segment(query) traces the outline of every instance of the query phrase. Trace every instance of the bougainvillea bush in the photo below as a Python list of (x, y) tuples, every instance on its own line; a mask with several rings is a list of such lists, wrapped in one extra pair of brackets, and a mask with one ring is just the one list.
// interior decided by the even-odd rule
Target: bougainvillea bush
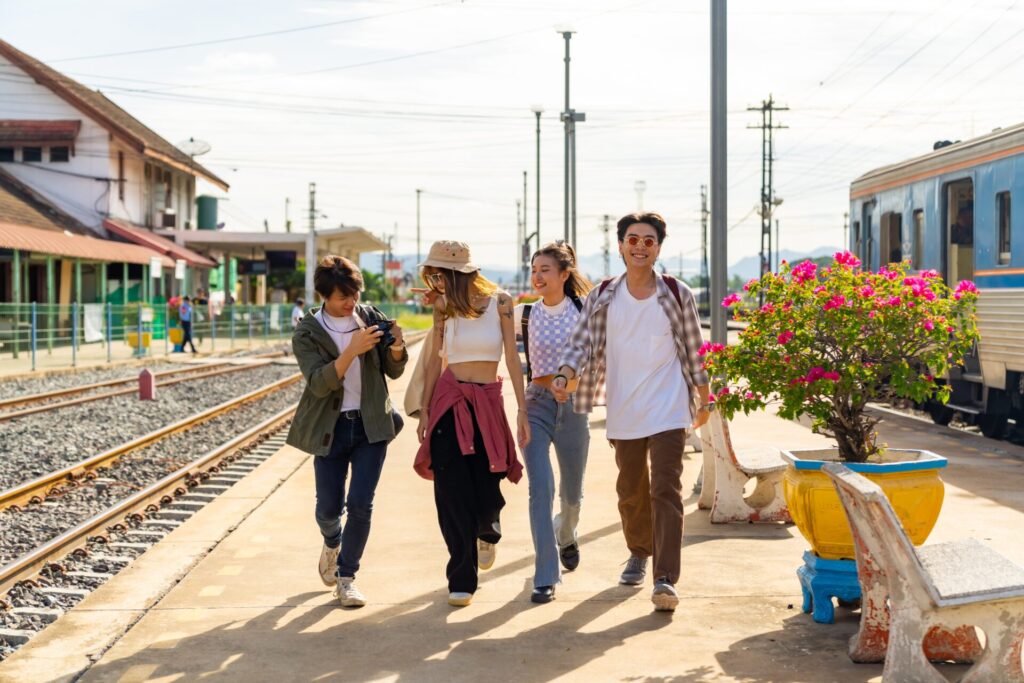
[(814, 431), (836, 439), (841, 460), (862, 463), (881, 450), (876, 442), (875, 419), (864, 410), (868, 402), (903, 397), (920, 403), (932, 398), (944, 403), (949, 397), (949, 387), (940, 381), (950, 367), (961, 363), (978, 339), (975, 310), (978, 291), (971, 281), (963, 281), (954, 289), (946, 285), (937, 271), (910, 272), (910, 263), (891, 264), (876, 272), (860, 270), (860, 261), (848, 252), (838, 252), (831, 266), (820, 268), (809, 260), (794, 266), (784, 263), (780, 271), (749, 282), (744, 288), (755, 302), (763, 295), (762, 307), (742, 310), (738, 293), (724, 298), (722, 305), (733, 310), (735, 318), (748, 323), (734, 347), (707, 343), (701, 348), (705, 366), (713, 378), (714, 403), (726, 418), (777, 403), (784, 418), (812, 417)]

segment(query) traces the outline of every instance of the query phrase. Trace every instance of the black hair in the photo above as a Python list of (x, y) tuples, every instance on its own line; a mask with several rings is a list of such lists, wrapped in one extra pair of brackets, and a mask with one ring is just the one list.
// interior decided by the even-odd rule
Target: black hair
[(628, 228), (633, 225), (642, 223), (652, 226), (656, 232), (659, 246), (663, 242), (666, 236), (666, 224), (664, 218), (659, 214), (652, 212), (635, 212), (626, 215), (619, 219), (617, 226), (617, 237), (619, 242), (623, 242)]
[(359, 267), (350, 260), (344, 257), (333, 255), (328, 255), (319, 262), (315, 270), (313, 279), (315, 291), (326, 301), (337, 290), (344, 296), (354, 296), (363, 289), (363, 278)]

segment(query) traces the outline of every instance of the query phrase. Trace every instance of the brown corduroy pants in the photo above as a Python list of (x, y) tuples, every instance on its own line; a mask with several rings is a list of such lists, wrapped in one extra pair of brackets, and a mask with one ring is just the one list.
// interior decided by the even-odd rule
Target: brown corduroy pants
[[(619, 510), (627, 546), (632, 555), (645, 558), (653, 556), (653, 578), (667, 578), (673, 585), (679, 580), (683, 530), (682, 473), (685, 430), (676, 429), (637, 439), (613, 440), (616, 461), (619, 471), (616, 485)], [(651, 460), (648, 468), (648, 452)]]

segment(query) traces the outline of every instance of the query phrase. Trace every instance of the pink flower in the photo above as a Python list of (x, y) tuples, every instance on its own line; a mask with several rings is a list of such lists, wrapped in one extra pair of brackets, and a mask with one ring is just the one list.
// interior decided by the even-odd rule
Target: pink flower
[(744, 398), (749, 399), (753, 399), (755, 396), (753, 392), (749, 391), (748, 391), (744, 393)]
[(809, 260), (806, 260), (793, 268), (791, 272), (794, 281), (801, 284), (816, 278), (817, 265), (813, 262)]
[(739, 302), (741, 299), (740, 295), (736, 293), (727, 295), (721, 302), (722, 307), (729, 307), (734, 304)]
[(964, 293), (971, 293), (978, 294), (978, 289), (972, 281), (967, 280), (963, 280), (959, 282), (953, 297), (958, 301)]
[(837, 372), (833, 371), (828, 371), (823, 374), (822, 378), (835, 382), (837, 382), (840, 380), (840, 376)]
[(723, 386), (718, 393), (719, 396), (729, 395), (731, 393), (729, 387), (727, 386)]
[(876, 311), (873, 310), (868, 312), (868, 317), (870, 318), (874, 318), (876, 315)]
[(955, 329), (953, 326), (948, 326), (947, 325), (946, 330), (948, 333), (953, 333)]
[(814, 294), (816, 295), (826, 291), (826, 287), (822, 285), (818, 285), (820, 286), (815, 287), (813, 291)]
[(841, 307), (846, 304), (846, 300), (844, 296), (840, 294), (836, 294), (829, 300), (822, 305), (822, 310), (826, 311)]
[(788, 331), (784, 331), (778, 335), (777, 340), (780, 345), (784, 345), (788, 343), (794, 336), (794, 332), (786, 330)]
[(936, 270), (932, 269), (928, 269), (921, 272), (921, 277), (928, 279), (932, 279), (941, 278), (940, 274)]
[(704, 356), (709, 353), (715, 353), (723, 350), (725, 346), (721, 344), (708, 341), (703, 343), (701, 347), (698, 350), (698, 356)]
[(839, 265), (854, 267), (860, 266), (861, 262), (858, 258), (848, 251), (843, 251), (834, 253), (834, 260)]
[(753, 279), (748, 280), (743, 287), (743, 291), (749, 291), (750, 287), (759, 281), (758, 280), (757, 278), (751, 278)]
[(935, 328), (934, 323), (930, 320), (925, 320), (922, 325), (926, 331), (931, 331)]
[(933, 381), (934, 379), (933, 375), (929, 374), (926, 374), (921, 377), (927, 381)]
[(875, 291), (871, 285), (866, 285), (860, 288), (859, 293), (862, 297), (867, 298), (873, 296), (875, 293)]
[(775, 307), (772, 303), (768, 302), (761, 307), (760, 311), (763, 313), (771, 313), (775, 312)]

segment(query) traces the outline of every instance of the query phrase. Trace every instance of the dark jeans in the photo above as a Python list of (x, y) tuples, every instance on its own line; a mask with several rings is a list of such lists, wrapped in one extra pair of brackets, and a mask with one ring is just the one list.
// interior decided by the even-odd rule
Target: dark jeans
[(181, 320), (180, 324), (184, 332), (182, 344), (181, 344), (183, 351), (187, 343), (190, 346), (193, 353), (196, 353), (196, 349), (192, 340), (192, 325), (191, 321), (187, 321)]
[[(326, 545), (333, 548), (341, 545), (338, 561), (337, 576), (355, 577), (369, 534), (374, 495), (382, 470), (388, 442), (368, 443), (362, 420), (340, 416), (335, 425), (334, 438), (329, 455), (314, 457), (316, 496), (315, 517)], [(342, 530), (341, 517), (344, 511), (349, 515)], [(351, 479), (346, 497), (346, 481), (351, 466)]]
[(505, 503), (498, 484), (505, 475), (490, 472), (488, 457), (474, 415), (474, 454), (462, 455), (456, 436), (454, 410), (449, 410), (440, 419), (430, 435), (431, 468), (434, 475), (434, 494), (440, 528), (450, 555), (446, 570), (449, 591), (474, 593), (478, 585), (478, 564), (477, 539), (496, 544), (501, 539), (500, 512)]

